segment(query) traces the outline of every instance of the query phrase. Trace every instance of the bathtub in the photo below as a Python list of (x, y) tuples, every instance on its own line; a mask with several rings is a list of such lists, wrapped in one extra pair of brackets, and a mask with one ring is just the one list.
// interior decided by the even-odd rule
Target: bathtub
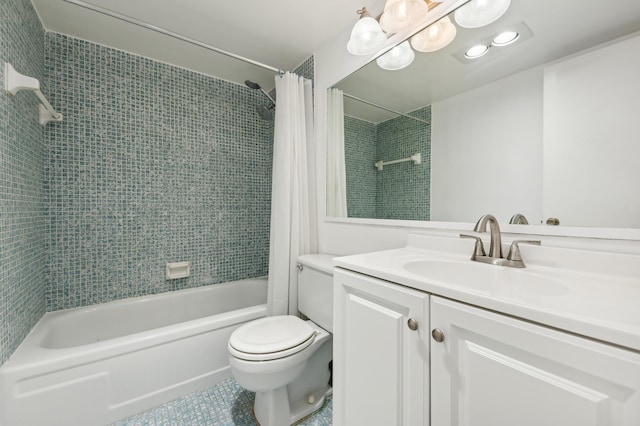
[(266, 315), (267, 279), (244, 280), (107, 303), (100, 305), (45, 314), (13, 355), (0, 369), (0, 426), (26, 425), (104, 425), (216, 383), (231, 376), (228, 361), (227, 342), (230, 335), (240, 324)]

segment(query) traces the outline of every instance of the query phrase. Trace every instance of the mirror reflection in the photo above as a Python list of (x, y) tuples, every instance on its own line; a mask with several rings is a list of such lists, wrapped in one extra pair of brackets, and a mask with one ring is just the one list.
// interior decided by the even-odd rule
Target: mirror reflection
[[(640, 72), (640, 2), (623, 0), (608, 1), (606, 8), (592, 0), (554, 2), (552, 12), (539, 2), (512, 0), (509, 8), (497, 21), (479, 28), (460, 27), (453, 15), (449, 19), (456, 27), (456, 36), (445, 48), (430, 52), (416, 51), (413, 63), (398, 71), (382, 70), (375, 61), (333, 86), (343, 110), (333, 120), (329, 105), (328, 186), (327, 215), (337, 217), (472, 222), (488, 211), (505, 224), (518, 213), (531, 224), (640, 228), (640, 173), (634, 163), (640, 156), (640, 145), (633, 121), (640, 113), (640, 88), (636, 77)], [(476, 45), (489, 46), (486, 53), (475, 59), (465, 58), (465, 51)], [(496, 46), (491, 42), (500, 34), (505, 46)], [(505, 33), (519, 34), (511, 44)]]

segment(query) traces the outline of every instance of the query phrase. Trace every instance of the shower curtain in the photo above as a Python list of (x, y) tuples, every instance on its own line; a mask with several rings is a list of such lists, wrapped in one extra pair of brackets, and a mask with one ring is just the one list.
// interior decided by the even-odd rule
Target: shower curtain
[(343, 91), (333, 88), (328, 91), (327, 108), (327, 125), (328, 123), (327, 143), (327, 216), (336, 217), (347, 217), (346, 180), (345, 152), (344, 135), (344, 120)]
[(297, 314), (297, 277), (296, 258), (302, 254), (317, 252), (317, 232), (315, 216), (314, 187), (314, 181), (312, 87), (310, 81), (289, 72), (276, 77), (277, 106), (275, 117), (270, 237), (268, 292), (268, 305), (269, 315)]

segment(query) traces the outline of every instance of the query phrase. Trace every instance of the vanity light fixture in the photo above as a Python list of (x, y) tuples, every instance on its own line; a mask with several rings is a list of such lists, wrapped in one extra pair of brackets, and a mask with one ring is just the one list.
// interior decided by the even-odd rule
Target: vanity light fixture
[(472, 47), (467, 50), (464, 54), (465, 57), (469, 59), (475, 59), (484, 56), (488, 51), (489, 50), (489, 46), (483, 44), (479, 44)]
[(405, 41), (378, 58), (376, 61), (380, 67), (386, 70), (400, 70), (410, 65), (413, 61), (415, 57), (415, 54), (411, 48), (409, 41)]
[(490, 24), (498, 19), (508, 10), (511, 0), (473, 0), (456, 10), (454, 17), (457, 24), (464, 28), (478, 28)]
[(352, 30), (350, 39), (347, 44), (347, 49), (351, 54), (358, 55), (369, 55), (374, 53), (381, 49), (387, 40), (387, 36), (382, 30), (379, 23), (371, 16), (365, 7), (357, 11), (360, 16), (360, 18)]
[(411, 39), (411, 45), (416, 51), (423, 52), (433, 52), (442, 49), (453, 41), (457, 33), (457, 29), (448, 16), (446, 16), (415, 35)]
[(520, 36), (519, 32), (513, 31), (505, 31), (495, 36), (492, 42), (492, 46), (501, 47), (506, 46), (518, 40)]
[(385, 32), (390, 33), (395, 33), (407, 29), (412, 28), (426, 17), (428, 10), (428, 6), (425, 0), (387, 0), (385, 6), (384, 11), (380, 19), (380, 25)]

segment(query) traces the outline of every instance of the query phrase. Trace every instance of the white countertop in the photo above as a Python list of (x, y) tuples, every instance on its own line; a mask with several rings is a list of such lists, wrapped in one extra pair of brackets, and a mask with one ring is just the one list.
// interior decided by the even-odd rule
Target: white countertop
[[(469, 260), (473, 247), (473, 241), (454, 238), (410, 235), (405, 248), (334, 258), (335, 266), (375, 277), (433, 294), (503, 313), (584, 336), (607, 342), (640, 352), (640, 255), (521, 245), (522, 256), (527, 266), (522, 269), (483, 264)], [(433, 261), (435, 267), (449, 263), (481, 274), (469, 274), (463, 278), (450, 279), (447, 273), (434, 268), (430, 274), (428, 261)], [(422, 261), (422, 268), (418, 272), (410, 266)]]

